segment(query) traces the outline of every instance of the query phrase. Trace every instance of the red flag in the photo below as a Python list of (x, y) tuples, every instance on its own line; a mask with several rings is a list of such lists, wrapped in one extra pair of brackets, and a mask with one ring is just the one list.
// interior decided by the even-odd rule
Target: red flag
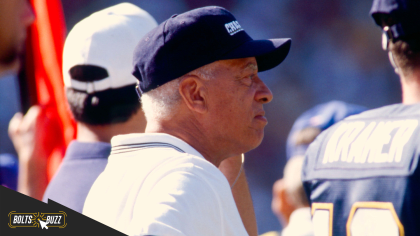
[(40, 105), (44, 113), (48, 118), (49, 124), (44, 131), (48, 137), (43, 143), (44, 150), (46, 150), (48, 158), (48, 180), (52, 177), (61, 162), (66, 148), (70, 141), (74, 139), (76, 134), (76, 124), (73, 119), (66, 100), (62, 75), (62, 53), (65, 39), (66, 31), (64, 16), (62, 6), (60, 0), (30, 0), (32, 6), (33, 6), (36, 18), (33, 25), (29, 29), (27, 45), (26, 68), (27, 81), (29, 89), (35, 93), (32, 103)]

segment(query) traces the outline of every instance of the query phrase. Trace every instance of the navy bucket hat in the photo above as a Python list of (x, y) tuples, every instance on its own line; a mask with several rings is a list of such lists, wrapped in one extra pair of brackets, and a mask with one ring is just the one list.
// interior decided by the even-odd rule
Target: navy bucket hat
[(133, 74), (140, 82), (140, 91), (144, 93), (156, 88), (172, 80), (180, 77), (198, 68), (219, 60), (244, 58), (249, 57), (256, 57), (259, 71), (264, 71), (273, 68), (281, 63), (286, 57), (289, 51), (291, 43), (291, 39), (285, 38), (262, 40), (254, 40), (246, 33), (232, 14), (224, 8), (215, 6), (209, 6), (192, 10), (179, 15), (174, 15), (149, 32), (138, 44), (134, 52), (133, 65), (134, 67)]

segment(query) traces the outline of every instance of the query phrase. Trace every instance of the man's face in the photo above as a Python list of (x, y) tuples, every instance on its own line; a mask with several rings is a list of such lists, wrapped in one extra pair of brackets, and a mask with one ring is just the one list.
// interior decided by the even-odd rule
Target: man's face
[(258, 69), (256, 59), (253, 57), (249, 58), (216, 61), (216, 64), (214, 76), (215, 78), (206, 82), (208, 90), (208, 112), (211, 126), (214, 130), (215, 138), (223, 144), (228, 146), (227, 150), (232, 150), (233, 153), (226, 153), (235, 155), (241, 153), (246, 152), (257, 147), (261, 142), (264, 135), (264, 128), (267, 124), (263, 104), (270, 102), (272, 99), (272, 93), (257, 75)]
[(34, 19), (34, 15), (28, 0), (0, 0), (0, 64), (8, 65), (13, 63), (17, 60), (20, 53), (22, 53), (26, 36), (26, 30), (28, 26), (32, 23)]

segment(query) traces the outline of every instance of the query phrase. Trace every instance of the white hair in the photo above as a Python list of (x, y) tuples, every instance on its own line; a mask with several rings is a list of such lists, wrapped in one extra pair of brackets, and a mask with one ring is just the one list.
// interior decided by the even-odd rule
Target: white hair
[(180, 81), (181, 79), (179, 78), (168, 82), (161, 86), (146, 93), (142, 94), (141, 99), (142, 108), (146, 117), (147, 121), (153, 120), (157, 118), (168, 118), (172, 116), (175, 109), (179, 104), (178, 104), (181, 97), (178, 90)]
[(214, 77), (214, 63), (210, 63), (195, 70), (181, 77), (168, 82), (161, 86), (146, 93), (142, 94), (141, 99), (142, 108), (146, 117), (147, 121), (158, 119), (170, 119), (176, 112), (178, 107), (181, 100), (181, 96), (179, 92), (179, 86), (182, 79), (186, 76), (191, 75), (195, 75), (205, 80), (209, 80)]

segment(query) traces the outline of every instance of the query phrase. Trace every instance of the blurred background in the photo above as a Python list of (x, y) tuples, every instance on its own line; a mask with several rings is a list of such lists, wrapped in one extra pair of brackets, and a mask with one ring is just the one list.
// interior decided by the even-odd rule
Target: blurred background
[[(271, 191), (273, 183), (282, 176), (282, 171), (286, 160), (285, 153), (285, 142), (294, 120), (303, 112), (317, 104), (333, 100), (340, 100), (373, 108), (401, 101), (400, 86), (398, 78), (388, 61), (387, 55), (381, 48), (381, 32), (369, 15), (371, 1), (363, 0), (158, 0), (134, 0), (130, 1), (108, 0), (61, 0), (68, 32), (79, 21), (94, 12), (121, 2), (130, 2), (146, 10), (160, 23), (172, 15), (202, 6), (213, 5), (223, 6), (234, 14), (238, 21), (251, 37), (255, 39), (286, 37), (292, 38), (292, 47), (288, 57), (281, 65), (271, 71), (260, 73), (260, 77), (264, 80), (274, 94), (274, 100), (266, 106), (266, 115), (269, 123), (265, 130), (264, 140), (258, 148), (246, 154), (245, 167), (252, 194), (260, 234), (272, 230), (278, 230), (282, 227), (271, 211)], [(18, 81), (12, 77), (0, 80), (0, 153), (15, 153), (13, 146), (7, 135), (7, 126), (14, 113), (21, 110)]]

